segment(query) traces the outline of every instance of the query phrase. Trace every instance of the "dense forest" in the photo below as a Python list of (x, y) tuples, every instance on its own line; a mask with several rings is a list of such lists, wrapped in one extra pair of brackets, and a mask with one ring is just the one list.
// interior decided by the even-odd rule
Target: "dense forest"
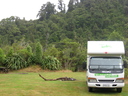
[(128, 53), (128, 0), (70, 0), (68, 6), (67, 11), (63, 0), (58, 0), (58, 5), (54, 5), (53, 3), (49, 2), (41, 6), (37, 15), (38, 19), (36, 20), (29, 20), (21, 19), (16, 16), (12, 16), (9, 18), (4, 19), (0, 21), (0, 66), (5, 66), (12, 70), (16, 70), (33, 65), (38, 64), (44, 69), (56, 70), (61, 69), (70, 69), (77, 72), (86, 60), (86, 53), (87, 41), (91, 40), (100, 41), (113, 40), (120, 41), (124, 41), (126, 53), (123, 59), (127, 59)]

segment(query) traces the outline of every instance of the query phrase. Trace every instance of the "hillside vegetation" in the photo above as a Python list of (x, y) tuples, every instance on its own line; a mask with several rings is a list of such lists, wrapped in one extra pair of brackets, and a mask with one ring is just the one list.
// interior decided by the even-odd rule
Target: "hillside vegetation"
[(42, 5), (37, 15), (38, 19), (36, 20), (30, 20), (28, 21), (24, 19), (20, 19), (20, 18), (16, 16), (12, 16), (9, 18), (4, 19), (0, 21), (0, 66), (6, 66), (12, 70), (16, 70), (33, 65), (38, 65), (42, 66), (42, 69), (58, 70), (61, 69), (70, 69), (74, 71), (81, 70), (82, 65), (86, 60), (86, 53), (87, 41), (91, 40), (95, 40), (104, 41), (109, 40), (124, 41), (126, 53), (123, 59), (127, 59), (128, 53), (128, 0), (70, 0), (68, 6), (68, 10), (66, 10), (65, 5), (62, 0), (58, 0), (58, 9), (55, 9), (55, 5), (50, 2)]

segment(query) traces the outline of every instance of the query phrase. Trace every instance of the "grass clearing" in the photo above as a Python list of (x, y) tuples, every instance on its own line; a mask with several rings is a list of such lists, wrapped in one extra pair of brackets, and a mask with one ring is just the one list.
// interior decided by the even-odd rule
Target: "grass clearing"
[[(124, 87), (122, 93), (118, 93), (114, 90), (110, 90), (102, 89), (104, 90), (98, 89), (95, 90), (97, 91), (90, 93), (88, 92), (87, 87), (85, 81), (85, 72), (72, 72), (68, 71), (64, 72), (65, 71), (53, 72), (28, 72), (23, 73), (20, 71), (18, 72), (12, 72), (8, 74), (0, 74), (0, 96), (100, 96), (127, 96), (128, 92), (128, 84)], [(77, 79), (77, 81), (45, 81), (41, 78), (38, 75), (38, 73), (45, 77), (45, 78), (49, 79), (53, 79), (61, 77), (71, 77)]]

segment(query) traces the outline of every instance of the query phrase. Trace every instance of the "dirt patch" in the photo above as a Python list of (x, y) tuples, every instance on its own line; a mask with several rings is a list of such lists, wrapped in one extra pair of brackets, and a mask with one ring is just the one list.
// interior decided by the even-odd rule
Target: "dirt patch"
[[(35, 72), (35, 73), (42, 72), (73, 72), (70, 70), (44, 70), (38, 65), (34, 65), (23, 69), (18, 70), (15, 72), (22, 73)], [(14, 71), (13, 70), (13, 72), (14, 72)]]
[(17, 71), (22, 73), (23, 72), (27, 73), (25, 72), (39, 72), (43, 71), (40, 66), (36, 65), (34, 66), (32, 66), (22, 69), (19, 70)]
[(42, 72), (73, 72), (70, 70), (42, 70)]
[(73, 72), (70, 70), (58, 70), (60, 71), (55, 71), (58, 72)]

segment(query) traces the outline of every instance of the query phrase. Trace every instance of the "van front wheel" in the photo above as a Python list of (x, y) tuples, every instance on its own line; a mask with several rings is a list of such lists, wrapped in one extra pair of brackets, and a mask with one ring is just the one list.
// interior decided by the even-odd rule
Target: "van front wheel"
[(93, 88), (89, 87), (88, 86), (88, 91), (91, 92), (93, 91)]
[(122, 88), (117, 88), (117, 92), (120, 93), (122, 92)]

